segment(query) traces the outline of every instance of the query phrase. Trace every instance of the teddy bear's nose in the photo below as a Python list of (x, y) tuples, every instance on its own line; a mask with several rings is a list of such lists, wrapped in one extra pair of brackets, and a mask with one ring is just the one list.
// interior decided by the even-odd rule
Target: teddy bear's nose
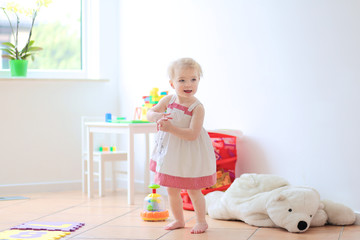
[(299, 225), (297, 226), (300, 231), (301, 229), (301, 231), (306, 229), (307, 227), (307, 223), (305, 221), (301, 221), (297, 224)]

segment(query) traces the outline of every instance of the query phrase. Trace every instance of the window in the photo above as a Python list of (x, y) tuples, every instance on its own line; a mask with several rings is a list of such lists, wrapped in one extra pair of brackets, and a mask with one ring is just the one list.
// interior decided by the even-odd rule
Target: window
[[(29, 71), (38, 72), (47, 72), (51, 71), (62, 72), (75, 72), (84, 70), (82, 51), (82, 0), (54, 0), (46, 7), (42, 7), (38, 13), (34, 25), (31, 39), (35, 41), (34, 45), (44, 49), (35, 54), (35, 59), (33, 62), (29, 57), (29, 62), (28, 67)], [(23, 14), (19, 14), (20, 21), (19, 32), (19, 48), (21, 49), (26, 43), (31, 25), (31, 17), (27, 16)], [(7, 17), (1, 9), (0, 16), (0, 42), (14, 42), (13, 39), (10, 26)], [(0, 70), (5, 70), (9, 69), (9, 60), (1, 57)], [(35, 5), (35, 0), (12, 0), (22, 6), (29, 6), (29, 2)], [(7, 11), (14, 28), (16, 28), (16, 18), (14, 13)]]

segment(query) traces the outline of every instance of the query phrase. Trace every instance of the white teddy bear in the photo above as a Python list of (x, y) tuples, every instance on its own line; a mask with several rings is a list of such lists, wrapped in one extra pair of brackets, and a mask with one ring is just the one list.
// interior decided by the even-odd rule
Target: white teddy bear
[(205, 196), (207, 212), (211, 218), (227, 220), (240, 220), (251, 225), (265, 227), (279, 227), (284, 228), (290, 232), (304, 232), (310, 227), (322, 226), (328, 223), (335, 225), (350, 225), (354, 223), (356, 219), (355, 213), (349, 208), (341, 204), (328, 201), (320, 201), (320, 195), (315, 189), (307, 187), (300, 187), (290, 186), (288, 182), (279, 176), (264, 174), (243, 174), (233, 182), (231, 186), (224, 192), (216, 191), (209, 193)]

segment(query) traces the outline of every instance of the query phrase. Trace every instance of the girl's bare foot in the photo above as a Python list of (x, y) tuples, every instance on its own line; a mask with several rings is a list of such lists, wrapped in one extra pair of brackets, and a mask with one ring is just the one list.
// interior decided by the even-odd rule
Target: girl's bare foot
[(180, 228), (184, 228), (185, 226), (185, 222), (181, 221), (179, 221), (175, 220), (164, 227), (165, 230), (172, 230)]
[(208, 225), (205, 221), (205, 223), (196, 223), (196, 224), (191, 231), (192, 234), (198, 234), (203, 233), (208, 229)]

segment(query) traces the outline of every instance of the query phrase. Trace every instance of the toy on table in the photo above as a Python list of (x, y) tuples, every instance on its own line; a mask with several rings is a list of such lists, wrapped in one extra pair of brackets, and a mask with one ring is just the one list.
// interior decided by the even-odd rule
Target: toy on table
[(111, 147), (107, 146), (100, 146), (99, 149), (100, 152), (108, 152), (106, 151), (115, 152), (116, 150), (116, 146), (109, 146)]
[(145, 120), (128, 120), (124, 117), (116, 117), (111, 115), (113, 114), (109, 113), (106, 113), (105, 116), (105, 122), (112, 123), (149, 123), (149, 121)]
[(159, 89), (157, 88), (153, 88), (150, 92), (149, 96), (143, 96), (144, 104), (140, 107), (136, 107), (133, 120), (127, 120), (126, 118), (122, 117), (116, 117), (114, 116), (110, 113), (106, 113), (105, 116), (105, 122), (114, 123), (146, 123), (150, 122), (147, 119), (146, 114), (147, 116), (147, 111), (157, 104), (161, 99), (167, 95), (168, 95), (168, 91), (166, 91), (160, 92), (160, 96), (159, 93)]
[(110, 113), (106, 113), (105, 116), (105, 122), (111, 122), (112, 120), (112, 114)]
[(149, 121), (145, 120), (127, 120), (126, 118), (122, 117), (117, 117), (116, 119), (111, 121), (113, 123), (149, 123)]
[(143, 96), (144, 102), (145, 103), (141, 106), (143, 107), (137, 107), (135, 110), (134, 119), (137, 120), (147, 120), (146, 113), (147, 115), (147, 111), (157, 104), (164, 96), (168, 95), (168, 91), (164, 91), (160, 93), (160, 96), (158, 93), (159, 89), (158, 88), (154, 88), (150, 91), (150, 95), (148, 96)]
[(153, 184), (148, 187), (152, 189), (152, 193), (146, 196), (144, 200), (144, 208), (140, 215), (144, 221), (162, 221), (166, 220), (169, 216), (169, 213), (165, 206), (165, 202), (161, 196), (161, 195), (156, 193), (156, 189), (160, 187), (160, 186), (156, 184)]

